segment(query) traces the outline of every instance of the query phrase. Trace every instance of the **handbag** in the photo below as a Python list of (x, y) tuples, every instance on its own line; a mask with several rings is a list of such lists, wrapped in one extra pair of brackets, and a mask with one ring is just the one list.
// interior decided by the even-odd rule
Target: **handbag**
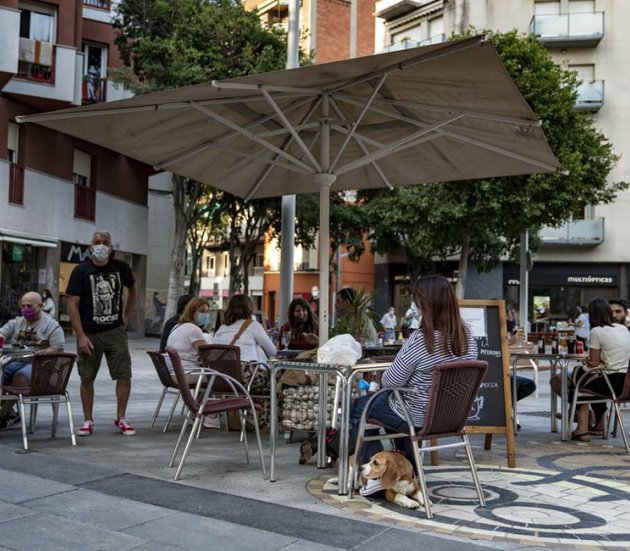
[[(241, 361), (241, 377), (247, 389), (250, 394), (269, 394), (270, 388), (270, 372), (267, 370), (263, 370), (257, 362), (249, 362)], [(229, 344), (233, 347), (241, 336), (253, 322), (252, 319), (245, 320)]]

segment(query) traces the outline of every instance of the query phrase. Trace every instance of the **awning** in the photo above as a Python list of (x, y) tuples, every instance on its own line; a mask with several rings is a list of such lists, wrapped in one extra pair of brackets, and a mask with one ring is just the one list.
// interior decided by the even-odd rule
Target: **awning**
[(40, 238), (28, 236), (28, 237), (17, 234), (9, 234), (3, 231), (0, 231), (0, 241), (11, 243), (27, 245), (46, 248), (56, 248), (58, 245), (58, 241), (50, 239)]

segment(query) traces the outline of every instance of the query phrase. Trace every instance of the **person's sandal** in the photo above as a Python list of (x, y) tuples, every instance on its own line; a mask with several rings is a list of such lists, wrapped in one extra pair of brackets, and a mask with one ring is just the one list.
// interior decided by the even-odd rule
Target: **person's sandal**
[(585, 442), (587, 443), (591, 441), (591, 436), (589, 432), (580, 433), (576, 433), (575, 431), (571, 433), (571, 440), (574, 441), (578, 441)]

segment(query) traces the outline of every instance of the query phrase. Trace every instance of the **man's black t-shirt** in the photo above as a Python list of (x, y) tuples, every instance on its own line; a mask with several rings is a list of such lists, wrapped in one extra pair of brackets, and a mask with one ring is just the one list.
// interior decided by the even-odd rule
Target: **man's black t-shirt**
[(135, 280), (129, 265), (123, 261), (111, 258), (105, 266), (95, 266), (89, 258), (75, 267), (71, 274), (66, 294), (80, 296), (79, 311), (83, 330), (87, 333), (98, 333), (113, 329), (122, 325), (123, 303), (123, 287), (133, 287)]

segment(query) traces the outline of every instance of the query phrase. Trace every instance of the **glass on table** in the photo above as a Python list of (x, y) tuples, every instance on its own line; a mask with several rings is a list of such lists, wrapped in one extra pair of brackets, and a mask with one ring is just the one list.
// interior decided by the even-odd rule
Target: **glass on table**
[(288, 349), (291, 341), (291, 335), (289, 332), (285, 332), (282, 336), (282, 348), (284, 349)]

